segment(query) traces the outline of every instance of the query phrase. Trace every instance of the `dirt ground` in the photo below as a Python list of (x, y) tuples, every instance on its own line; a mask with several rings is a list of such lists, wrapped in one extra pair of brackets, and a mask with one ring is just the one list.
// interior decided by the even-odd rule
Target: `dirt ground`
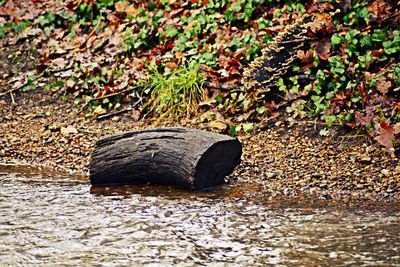
[[(321, 137), (318, 133), (325, 126), (309, 121), (291, 121), (286, 118), (276, 118), (257, 128), (254, 134), (243, 134), (238, 137), (243, 144), (243, 153), (242, 162), (231, 176), (231, 181), (238, 180), (261, 184), (272, 197), (279, 194), (290, 195), (302, 194), (315, 195), (323, 199), (347, 199), (400, 200), (400, 160), (389, 156), (379, 148), (363, 132), (352, 132), (342, 128), (330, 128), (327, 136)], [(2, 48), (0, 52), (0, 164), (25, 164), (55, 171), (87, 175), (90, 155), (98, 138), (104, 135), (120, 132), (159, 126), (178, 126), (173, 123), (138, 120), (138, 113), (134, 111), (99, 121), (89, 112), (74, 113), (72, 99), (63, 99), (66, 95), (62, 92), (44, 90), (40, 84), (36, 90), (22, 93), (17, 90), (10, 92), (11, 82), (16, 89), (26, 83), (27, 77), (36, 74), (35, 63), (37, 55), (30, 47), (29, 41)], [(180, 125), (190, 127), (201, 128), (205, 125), (187, 122)]]
[[(373, 145), (365, 134), (354, 132), (349, 132), (342, 128), (331, 128), (329, 136), (321, 137), (318, 133), (322, 126), (308, 121), (292, 122), (286, 119), (275, 119), (252, 134), (243, 134), (238, 137), (243, 144), (243, 153), (242, 162), (231, 176), (231, 180), (247, 181), (262, 184), (268, 194), (272, 196), (280, 194), (291, 195), (301, 194), (314, 195), (326, 199), (383, 199), (387, 200), (400, 199), (400, 160), (390, 157), (380, 149)], [(25, 164), (65, 172), (87, 175), (90, 156), (98, 137), (109, 134), (158, 126), (176, 126), (176, 124), (145, 121), (137, 121), (137, 113), (131, 112), (100, 121), (87, 112), (78, 114), (73, 111), (72, 101), (61, 99), (60, 94), (38, 90), (30, 92), (13, 94), (14, 105), (9, 94), (0, 98), (0, 163)], [(186, 124), (187, 127), (202, 128), (202, 125)]]

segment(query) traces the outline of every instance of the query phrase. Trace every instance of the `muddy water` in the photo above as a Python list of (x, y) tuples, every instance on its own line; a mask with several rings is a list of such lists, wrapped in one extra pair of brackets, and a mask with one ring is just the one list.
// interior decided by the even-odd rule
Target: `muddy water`
[(277, 199), (266, 196), (260, 186), (245, 184), (226, 186), (212, 193), (183, 193), (170, 188), (148, 187), (123, 187), (91, 188), (85, 179), (73, 177), (62, 177), (55, 174), (35, 174), (2, 166), (0, 170), (0, 266), (203, 266), (263, 266), (270, 265), (293, 266), (336, 266), (341, 265), (400, 266), (400, 212), (397, 205), (380, 205), (376, 203), (364, 203), (352, 207), (313, 199)]

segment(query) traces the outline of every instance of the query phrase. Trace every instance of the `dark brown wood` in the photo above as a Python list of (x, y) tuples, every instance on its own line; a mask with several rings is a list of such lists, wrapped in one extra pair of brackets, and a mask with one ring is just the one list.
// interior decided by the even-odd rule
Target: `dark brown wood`
[(100, 138), (97, 142), (90, 163), (90, 180), (92, 184), (140, 184), (144, 183), (167, 184), (197, 190), (222, 184), (225, 177), (231, 173), (240, 162), (242, 151), (241, 143), (237, 139), (227, 136), (210, 132), (194, 129), (176, 127), (174, 128), (160, 128), (137, 131), (127, 132)]

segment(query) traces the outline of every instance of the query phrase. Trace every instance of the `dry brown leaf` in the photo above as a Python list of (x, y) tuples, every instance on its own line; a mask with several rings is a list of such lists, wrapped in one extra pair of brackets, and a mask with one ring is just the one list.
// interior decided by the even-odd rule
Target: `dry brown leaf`
[(324, 60), (328, 60), (330, 56), (331, 48), (331, 42), (328, 40), (322, 40), (316, 44), (316, 49), (315, 47), (318, 57)]
[(217, 130), (221, 132), (227, 129), (227, 127), (228, 127), (226, 123), (222, 121), (212, 121), (208, 123), (207, 123), (206, 127), (210, 129), (212, 129)]
[(335, 28), (333, 24), (332, 17), (332, 16), (326, 13), (318, 13), (320, 14), (316, 14), (314, 20), (311, 22), (307, 24), (308, 28), (314, 33), (318, 32), (322, 30), (325, 32), (332, 32)]
[(378, 136), (374, 138), (376, 141), (386, 148), (386, 150), (392, 154), (394, 153), (393, 143), (395, 135), (395, 132), (394, 127), (385, 121), (381, 121), (380, 124), (380, 132)]
[(128, 3), (130, 2), (118, 2), (114, 4), (116, 11), (119, 13), (126, 13), (128, 16), (133, 15), (138, 13), (138, 10), (132, 5)]
[(383, 77), (379, 77), (376, 82), (376, 87), (378, 91), (385, 95), (389, 90), (392, 86), (392, 82), (387, 80), (386, 77), (382, 76)]
[(400, 134), (400, 122), (398, 123), (397, 123), (393, 126), (394, 128), (394, 133), (396, 134)]
[(63, 127), (62, 126), (60, 130), (62, 135), (77, 134), (78, 132), (78, 130), (74, 127), (72, 125), (68, 125), (70, 126)]

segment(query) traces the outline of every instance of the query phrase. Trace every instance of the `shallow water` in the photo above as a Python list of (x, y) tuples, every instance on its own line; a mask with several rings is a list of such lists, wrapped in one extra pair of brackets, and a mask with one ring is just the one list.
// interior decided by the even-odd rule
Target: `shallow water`
[(84, 178), (61, 176), (54, 174), (32, 174), (27, 171), (2, 166), (0, 172), (0, 266), (203, 266), (261, 266), (270, 265), (293, 266), (329, 266), (348, 265), (371, 266), (400, 266), (400, 212), (396, 204), (363, 203), (352, 207), (307, 198), (289, 199), (275, 199), (263, 194), (261, 186), (245, 184), (227, 185), (215, 192), (187, 193), (163, 187), (121, 187), (91, 188)]

